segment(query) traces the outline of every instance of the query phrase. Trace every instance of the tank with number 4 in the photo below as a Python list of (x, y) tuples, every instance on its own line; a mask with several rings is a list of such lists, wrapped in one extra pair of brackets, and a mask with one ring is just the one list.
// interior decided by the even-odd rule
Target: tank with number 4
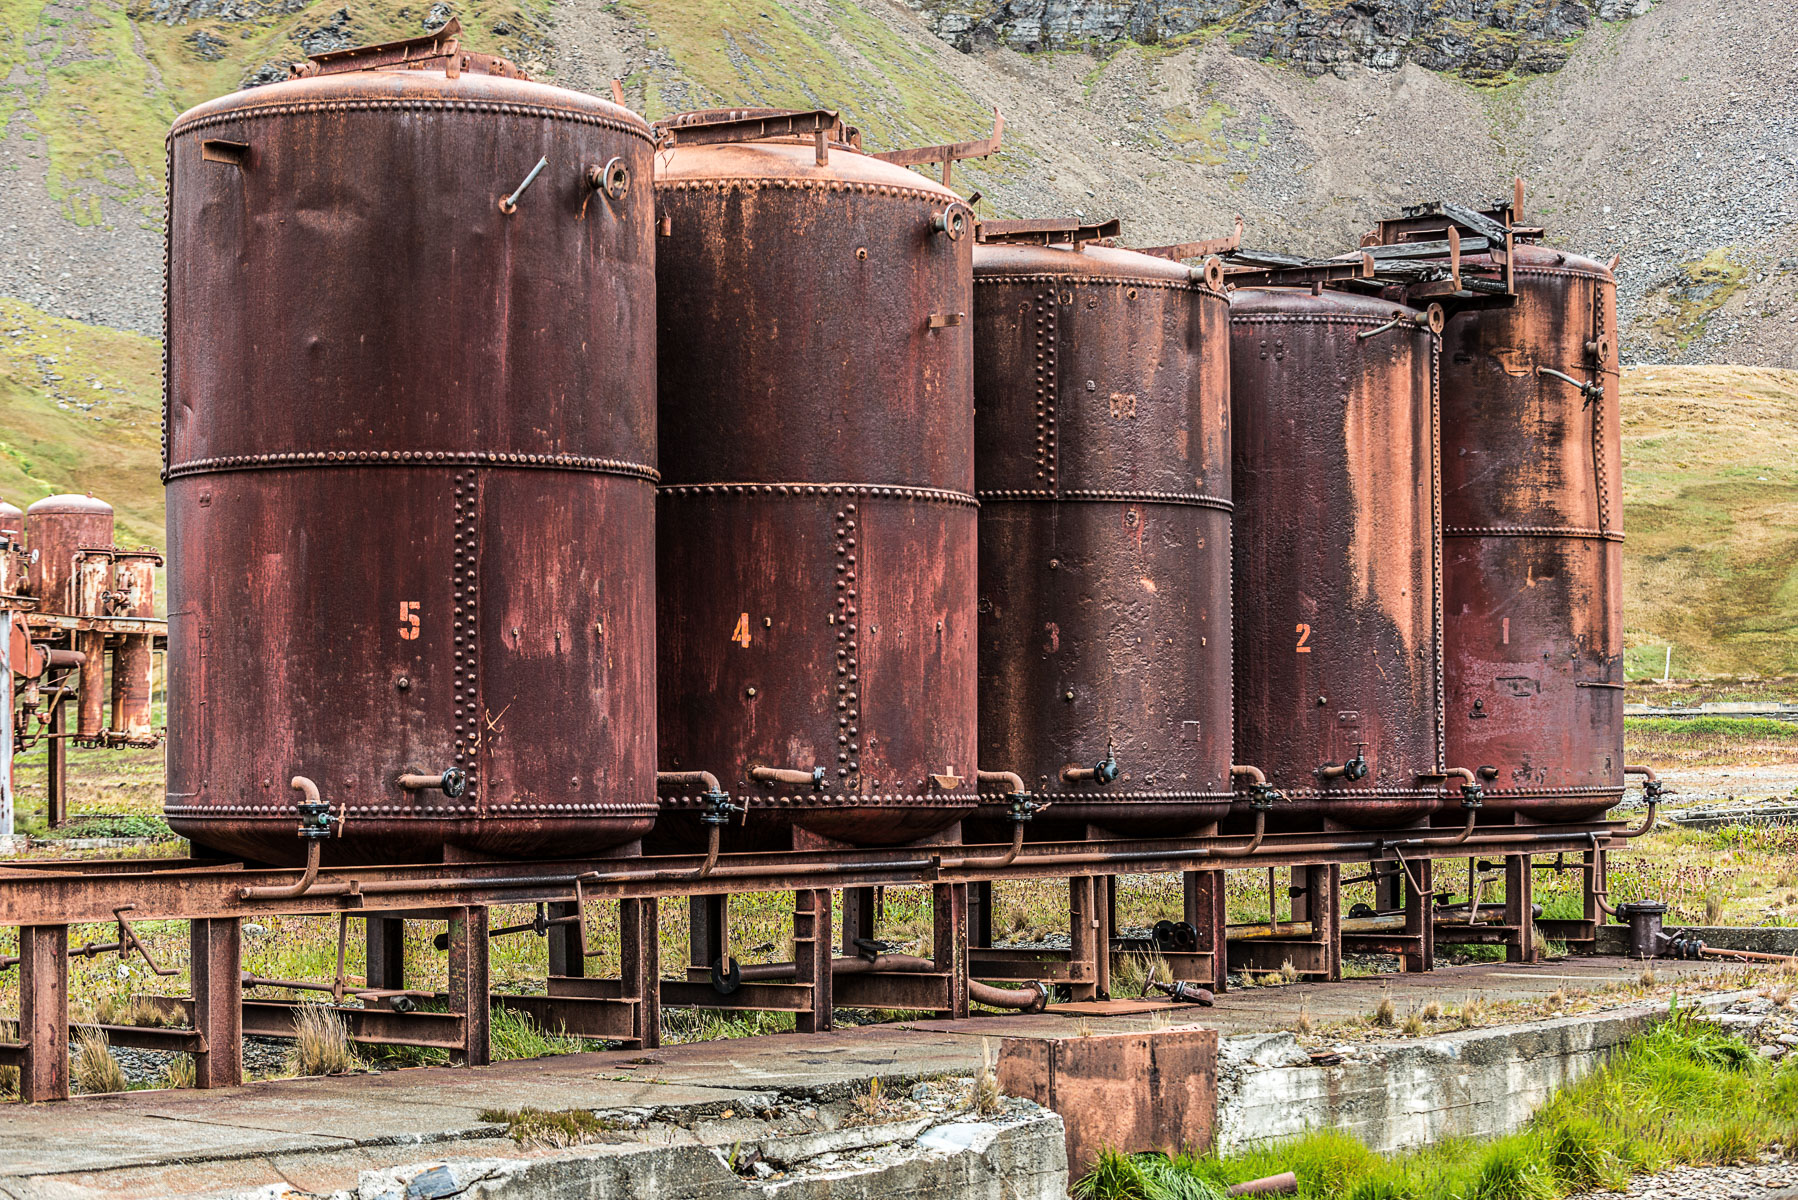
[[(713, 772), (748, 813), (733, 837), (760, 845), (896, 844), (949, 834), (976, 801), (975, 522), (970, 308), (973, 215), (949, 188), (866, 152), (835, 113), (760, 109), (692, 112), (660, 124), (664, 147), (657, 157), (660, 406), (664, 472), (658, 509), (661, 766), (671, 773)], [(697, 787), (664, 792), (665, 832), (676, 841), (693, 836), (709, 802)]]
[(297, 825), (302, 779), (330, 814), (325, 861), (395, 861), (594, 854), (639, 838), (654, 822), (654, 373), (651, 133), (641, 118), (605, 100), (529, 81), (506, 61), (460, 50), (455, 22), (425, 38), (316, 56), (292, 80), (218, 98), (179, 117), (171, 133), (165, 477), (168, 485), (171, 738), (166, 809), (171, 826), (201, 847), (276, 864), (305, 857)]

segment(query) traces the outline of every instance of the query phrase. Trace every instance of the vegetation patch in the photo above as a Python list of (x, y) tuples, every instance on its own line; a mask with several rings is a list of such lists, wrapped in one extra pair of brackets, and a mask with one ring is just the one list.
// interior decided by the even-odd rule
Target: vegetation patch
[(601, 1135), (617, 1131), (618, 1125), (587, 1110), (549, 1111), (528, 1107), (517, 1110), (487, 1109), (478, 1113), (478, 1119), (485, 1123), (505, 1126), (507, 1135), (520, 1145), (561, 1148), (582, 1144), (595, 1140)]
[(1591, 1189), (1619, 1190), (1635, 1172), (1662, 1170), (1674, 1164), (1729, 1164), (1752, 1160), (1769, 1147), (1792, 1144), (1798, 1133), (1798, 1061), (1771, 1068), (1742, 1039), (1675, 1011), (1670, 1018), (1617, 1054), (1603, 1069), (1559, 1093), (1519, 1134), (1491, 1140), (1449, 1142), (1397, 1156), (1377, 1155), (1343, 1132), (1325, 1131), (1236, 1156), (1105, 1155), (1073, 1188), (1080, 1200), (1183, 1200), (1221, 1196), (1226, 1186), (1288, 1170), (1298, 1175), (1300, 1196), (1324, 1200), (1553, 1200)]
[(1652, 321), (1655, 332), (1682, 351), (1703, 334), (1710, 319), (1747, 280), (1750, 270), (1748, 265), (1735, 259), (1731, 250), (1726, 247), (1712, 251), (1702, 258), (1686, 264), (1681, 268), (1684, 278), (1675, 281), (1658, 293), (1663, 312)]

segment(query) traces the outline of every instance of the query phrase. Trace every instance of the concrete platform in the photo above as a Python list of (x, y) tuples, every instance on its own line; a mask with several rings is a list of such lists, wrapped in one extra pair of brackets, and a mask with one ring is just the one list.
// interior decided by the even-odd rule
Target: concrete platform
[[(530, 1169), (571, 1176), (584, 1155), (594, 1170), (674, 1172), (661, 1195), (727, 1195), (740, 1182), (713, 1148), (814, 1134), (878, 1078), (890, 1093), (932, 1076), (972, 1074), (980, 1068), (984, 1040), (1010, 1036), (1062, 1037), (1191, 1023), (1216, 1028), (1236, 1045), (1233, 1101), (1220, 1091), (1220, 1129), (1265, 1125), (1265, 1098), (1327, 1122), (1319, 1096), (1386, 1092), (1380, 1072), (1396, 1068), (1375, 1056), (1322, 1070), (1288, 1048), (1267, 1058), (1272, 1041), (1229, 1038), (1292, 1029), (1302, 1009), (1319, 1026), (1366, 1015), (1388, 996), (1401, 1012), (1432, 1000), (1459, 1005), (1472, 996), (1499, 1003), (1635, 979), (1642, 963), (1594, 957), (1528, 966), (1489, 964), (1325, 984), (1236, 990), (1219, 997), (1217, 1007), (1120, 1005), (1128, 1016), (1012, 1015), (847, 1028), (823, 1035), (789, 1035), (505, 1063), (482, 1069), (417, 1068), (372, 1075), (263, 1082), (215, 1092), (139, 1092), (34, 1106), (0, 1105), (0, 1196), (21, 1200), (235, 1195), (272, 1184), (315, 1196), (355, 1190), (362, 1174), (408, 1164), (487, 1163), (481, 1170), (518, 1173), (491, 1163), (553, 1163)], [(1065, 1187), (1065, 1167), (1046, 1162), (1051, 1142), (1060, 1154), (1060, 1121), (1040, 1111), (1015, 1112), (989, 1129), (943, 1133), (983, 1147), (927, 1154), (965, 1194), (1019, 1200)], [(611, 1113), (626, 1128), (602, 1145), (563, 1151), (523, 1151), (478, 1117), (483, 1108), (525, 1108)], [(1444, 1039), (1414, 1039), (1404, 1069), (1408, 1094), (1428, 1097), (1430, 1073), (1464, 1079), (1466, 1062), (1482, 1057), (1509, 1071), (1495, 1030), (1449, 1035), (1486, 1046), (1434, 1055), (1414, 1048)], [(1557, 1054), (1601, 1053), (1652, 1011), (1647, 1005), (1592, 1033), (1587, 1018), (1567, 1018), (1568, 1031), (1552, 1036)], [(837, 1179), (818, 1195), (937, 1195), (926, 1186), (869, 1180), (864, 1193)], [(1716, 964), (1656, 962), (1661, 979), (1717, 977)], [(1451, 1081), (1440, 1089), (1448, 1105), (1466, 1107), (1466, 1088)], [(1539, 1031), (1518, 1053), (1543, 1054), (1542, 1022), (1517, 1028)], [(1437, 1133), (1455, 1128), (1413, 1113), (1410, 1125)], [(531, 1174), (530, 1197), (565, 1194)], [(798, 1200), (808, 1193), (793, 1180), (779, 1194)], [(401, 1183), (392, 1196), (433, 1195)], [(603, 1194), (590, 1180), (568, 1195)], [(1018, 1178), (1000, 1178), (1000, 1161), (1012, 1163)], [(1556, 1082), (1580, 1070), (1570, 1058)], [(1259, 1093), (1283, 1071), (1275, 1092)], [(1358, 1071), (1336, 1082), (1329, 1071)], [(913, 1130), (910, 1145), (931, 1134)]]

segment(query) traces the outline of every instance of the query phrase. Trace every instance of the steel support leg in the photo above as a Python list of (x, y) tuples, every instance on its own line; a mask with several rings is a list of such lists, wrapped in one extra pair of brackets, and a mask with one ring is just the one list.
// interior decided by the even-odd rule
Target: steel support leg
[(67, 742), (64, 737), (66, 701), (52, 705), (47, 752), (47, 791), (46, 795), (47, 823), (50, 828), (59, 828), (67, 822)]
[(802, 1033), (825, 1032), (834, 1027), (832, 961), (834, 954), (834, 940), (832, 936), (831, 893), (828, 889), (803, 889), (795, 892), (794, 928), (795, 982), (812, 987), (812, 1003), (809, 1009), (796, 1014), (796, 1029)]
[(1410, 937), (1422, 937), (1422, 953), (1401, 955), (1401, 971), (1408, 973), (1418, 973), (1432, 970), (1434, 961), (1433, 880), (1433, 862), (1424, 858), (1409, 863), (1404, 888), (1405, 934)]
[(19, 1086), (21, 1101), (36, 1102), (68, 1099), (69, 1091), (68, 926), (27, 926), (19, 928), (20, 1039), (25, 1046)]
[(1082, 876), (1069, 879), (1069, 898), (1070, 966), (1077, 971), (1084, 966), (1084, 975), (1092, 982), (1076, 982), (1069, 985), (1071, 999), (1077, 1002), (1099, 999), (1099, 942), (1097, 937), (1099, 924), (1093, 876)]
[(1112, 956), (1111, 947), (1115, 929), (1115, 876), (1100, 876), (1093, 879), (1094, 897), (1094, 913), (1098, 923), (1095, 933), (1095, 987), (1097, 998), (1101, 1000), (1110, 999)]
[(970, 1016), (969, 982), (970, 970), (968, 932), (968, 884), (938, 884), (933, 886), (933, 913), (934, 959), (937, 970), (950, 976), (950, 1009), (937, 1011), (937, 1016), (949, 1019), (961, 1019)]
[(856, 944), (857, 939), (870, 940), (875, 937), (875, 888), (871, 887), (847, 888), (842, 891), (841, 908), (842, 914), (841, 953), (846, 956), (855, 956), (864, 953)]
[(1209, 985), (1214, 992), (1224, 992), (1227, 986), (1227, 920), (1225, 908), (1224, 871), (1183, 872), (1184, 919), (1198, 931), (1197, 950), (1213, 954), (1212, 978)]
[(659, 900), (653, 898), (620, 900), (621, 993), (625, 998), (637, 1000), (633, 1042), (636, 1049), (656, 1049), (660, 1043)]
[(990, 881), (968, 883), (969, 943), (975, 947), (990, 947), (992, 943), (992, 885)]
[(689, 897), (689, 933), (688, 980), (708, 980), (711, 964), (730, 955), (729, 922), (729, 894)]
[(1538, 961), (1533, 910), (1533, 882), (1532, 855), (1522, 854), (1505, 856), (1505, 924), (1514, 931), (1506, 945), (1506, 962), (1533, 963)]
[(366, 961), (365, 977), (368, 987), (376, 989), (402, 989), (405, 985), (404, 940), (404, 918), (371, 915), (365, 920)]
[[(196, 1088), (233, 1087), (243, 1083), (243, 1037), (240, 920), (236, 918), (194, 919), (190, 923), (190, 970), (194, 1005), (193, 1021), (207, 1048), (193, 1055)], [(374, 983), (371, 970), (370, 986), (384, 987), (389, 985)]]
[(452, 909), (448, 924), (448, 1002), (452, 1011), (463, 1013), (463, 1048), (450, 1050), (451, 1061), (471, 1066), (484, 1066), (490, 1064), (490, 1006), (488, 938), (489, 912), (487, 906)]
[(1341, 976), (1340, 864), (1302, 867), (1306, 916), (1312, 923), (1311, 941), (1324, 944), (1325, 978), (1329, 981), (1339, 981)]
[[(579, 926), (570, 924), (550, 925), (547, 934), (548, 974), (552, 976), (581, 977), (585, 974), (584, 967), (585, 957), (579, 944)], [(577, 916), (577, 903), (570, 901), (550, 902), (546, 907), (545, 915), (551, 919)]]
[(1381, 860), (1370, 864), (1370, 872), (1374, 877), (1374, 908), (1381, 913), (1393, 912), (1403, 906), (1405, 893), (1403, 865), (1396, 861)]

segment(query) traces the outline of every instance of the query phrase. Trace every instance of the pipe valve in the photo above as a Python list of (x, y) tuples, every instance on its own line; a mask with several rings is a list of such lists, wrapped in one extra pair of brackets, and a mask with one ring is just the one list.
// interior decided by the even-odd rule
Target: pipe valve
[(310, 779), (296, 775), (291, 782), (292, 789), (302, 792), (304, 799), (295, 807), (299, 818), (298, 837), (309, 840), (323, 840), (333, 836), (333, 819), (328, 805), (321, 800), (317, 787)]
[(1261, 812), (1266, 812), (1271, 810), (1280, 797), (1278, 789), (1264, 781), (1251, 783), (1249, 787), (1251, 809)]
[(1061, 773), (1062, 781), (1069, 783), (1090, 782), (1097, 786), (1105, 786), (1119, 777), (1120, 769), (1112, 750), (1108, 747), (1107, 758), (1091, 767), (1065, 767)]
[(1350, 782), (1358, 781), (1366, 777), (1369, 771), (1369, 765), (1364, 756), (1365, 742), (1357, 743), (1357, 754), (1342, 764), (1329, 763), (1320, 768), (1316, 773), (1320, 778), (1327, 779), (1340, 778)]
[(1030, 794), (1023, 792), (1016, 792), (1009, 797), (1009, 818), (1015, 823), (1020, 825), (1031, 820), (1036, 814), (1049, 807), (1049, 802), (1036, 800)]
[(467, 773), (462, 768), (452, 767), (436, 775), (412, 774), (402, 774), (397, 781), (400, 787), (408, 791), (441, 790), (449, 799), (458, 799), (464, 795), (467, 785)]
[(742, 806), (733, 804), (728, 793), (720, 790), (714, 790), (703, 793), (702, 797), (707, 807), (699, 819), (708, 825), (723, 826), (728, 824), (733, 816), (743, 814), (747, 810)]

